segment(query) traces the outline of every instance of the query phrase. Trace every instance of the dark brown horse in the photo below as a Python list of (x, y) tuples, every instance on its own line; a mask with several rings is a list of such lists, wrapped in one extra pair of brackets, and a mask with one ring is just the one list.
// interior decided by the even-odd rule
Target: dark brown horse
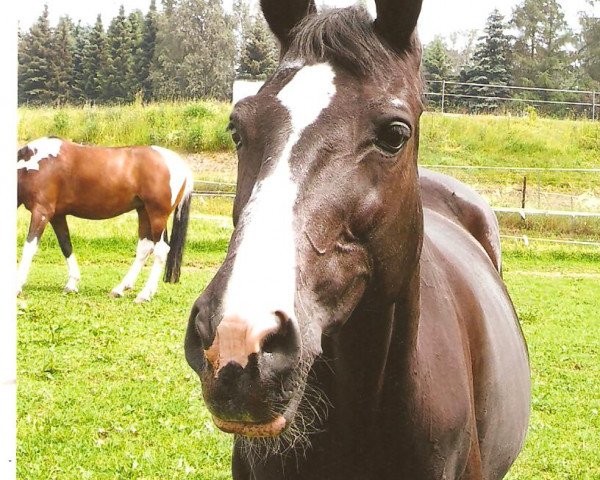
[(236, 434), (232, 467), (235, 480), (499, 479), (503, 477), (522, 448), (528, 424), (530, 396), (530, 378), (526, 345), (513, 306), (499, 272), (500, 256), (497, 225), (489, 208), (471, 189), (446, 176), (418, 170), (419, 119), (422, 112), (420, 70), (421, 48), (414, 30), (422, 2), (415, 0), (378, 0), (375, 22), (360, 7), (317, 13), (313, 0), (262, 0), (263, 13), (281, 45), (281, 64), (257, 95), (240, 101), (233, 110), (230, 126), (239, 156), (237, 193), (233, 211), (235, 227), (225, 261), (192, 309), (186, 337), (186, 359), (201, 378), (204, 398), (218, 428)]
[[(132, 210), (137, 210), (139, 240), (134, 263), (120, 284), (112, 290), (111, 295), (119, 297), (131, 288), (150, 254), (154, 252), (154, 264), (146, 284), (136, 298), (137, 302), (149, 301), (155, 293), (166, 262), (165, 281), (178, 281), (188, 219), (193, 179), (190, 169), (177, 153), (160, 147), (132, 147), (110, 148), (79, 145), (56, 137), (36, 139), (23, 147), (17, 152), (18, 186), (18, 207), (22, 204), (31, 212), (31, 221), (18, 272), (18, 294), (22, 290), (41, 236), (48, 222), (52, 225), (68, 265), (69, 277), (64, 292), (76, 292), (80, 273), (72, 248), (66, 217), (70, 215), (88, 219), (104, 219), (111, 218)], [(169, 216), (176, 209), (171, 240), (167, 240), (166, 228)]]

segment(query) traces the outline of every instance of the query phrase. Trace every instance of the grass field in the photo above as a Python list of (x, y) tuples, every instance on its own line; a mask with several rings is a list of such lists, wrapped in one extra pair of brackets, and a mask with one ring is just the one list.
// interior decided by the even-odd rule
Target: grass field
[[(191, 304), (210, 279), (224, 255), (231, 230), (228, 224), (196, 219), (192, 221), (181, 284), (161, 284), (157, 297), (148, 305), (134, 305), (134, 293), (119, 301), (108, 297), (108, 292), (121, 279), (134, 257), (136, 224), (134, 217), (127, 215), (104, 222), (71, 221), (73, 240), (83, 275), (79, 295), (65, 296), (61, 293), (66, 279), (66, 267), (51, 231), (46, 232), (31, 272), (18, 319), (18, 475), (24, 479), (229, 479), (230, 437), (215, 430), (202, 403), (199, 382), (184, 360), (183, 348), (184, 331)], [(599, 479), (598, 442), (600, 435), (600, 326), (598, 310), (600, 294), (600, 254), (597, 250), (556, 247), (526, 249), (510, 242), (505, 244), (505, 278), (520, 316), (529, 346), (533, 379), (532, 417), (526, 446), (508, 478), (513, 479)], [(19, 245), (23, 242), (28, 213), (19, 211)], [(196, 214), (205, 213), (205, 206), (196, 205)]]
[[(425, 164), (506, 166), (588, 168), (597, 167), (600, 153), (600, 122), (523, 117), (464, 116), (427, 113), (422, 116), (420, 150), (421, 162)], [(108, 145), (157, 144), (186, 153), (234, 151), (234, 147), (226, 130), (231, 104), (204, 101), (181, 103), (160, 103), (144, 106), (137, 104), (109, 107), (19, 108), (18, 140), (23, 143), (42, 136), (57, 135), (79, 142)]]

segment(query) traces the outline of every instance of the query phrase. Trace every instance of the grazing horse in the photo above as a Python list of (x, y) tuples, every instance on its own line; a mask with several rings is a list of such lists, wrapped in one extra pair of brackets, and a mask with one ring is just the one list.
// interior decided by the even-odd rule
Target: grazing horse
[[(132, 288), (149, 255), (154, 252), (154, 262), (147, 283), (137, 296), (136, 302), (149, 301), (156, 292), (159, 280), (166, 262), (165, 281), (178, 282), (188, 220), (193, 180), (192, 172), (181, 157), (174, 152), (160, 147), (112, 147), (85, 146), (53, 137), (36, 139), (23, 147), (17, 152), (18, 186), (18, 207), (22, 204), (31, 212), (31, 220), (18, 271), (18, 294), (22, 291), (40, 238), (47, 224), (51, 223), (68, 266), (68, 280), (64, 292), (77, 292), (80, 271), (73, 252), (66, 216), (70, 215), (94, 220), (111, 218), (132, 210), (137, 210), (139, 239), (134, 263), (122, 281), (111, 292), (111, 296), (122, 297), (125, 291)], [(167, 238), (167, 219), (175, 211), (170, 244)]]
[(482, 199), (458, 181), (418, 169), (419, 119), (422, 112), (421, 48), (414, 29), (422, 6), (419, 0), (377, 0), (375, 21), (360, 7), (317, 13), (314, 0), (261, 0), (263, 12), (282, 49), (280, 65), (258, 93), (237, 103), (229, 121), (239, 160), (237, 190), (233, 211), (234, 229), (225, 261), (192, 308), (184, 344), (187, 361), (200, 377), (204, 399), (218, 429), (235, 434), (232, 470), (234, 480), (501, 479), (522, 449), (528, 423), (530, 403), (530, 376), (527, 349), (515, 311), (500, 274), (497, 229)]

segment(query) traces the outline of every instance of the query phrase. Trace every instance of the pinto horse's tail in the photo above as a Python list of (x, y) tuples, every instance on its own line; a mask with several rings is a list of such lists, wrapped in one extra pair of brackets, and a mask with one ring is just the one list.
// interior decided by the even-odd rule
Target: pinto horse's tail
[(164, 277), (164, 281), (170, 283), (176, 283), (179, 281), (184, 248), (187, 234), (191, 203), (193, 183), (192, 188), (187, 188), (184, 196), (175, 211), (173, 218), (173, 223), (170, 241), (170, 249), (167, 258)]

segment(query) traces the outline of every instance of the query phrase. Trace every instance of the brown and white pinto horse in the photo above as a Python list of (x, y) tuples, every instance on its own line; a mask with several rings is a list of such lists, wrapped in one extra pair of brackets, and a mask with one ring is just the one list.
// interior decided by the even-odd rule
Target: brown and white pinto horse
[(232, 471), (234, 480), (501, 479), (522, 449), (527, 429), (530, 403), (530, 376), (526, 346), (512, 303), (500, 275), (500, 255), (497, 225), (489, 208), (477, 194), (453, 178), (418, 169), (419, 121), (422, 111), (421, 48), (414, 29), (422, 6), (419, 0), (376, 0), (377, 18), (373, 21), (363, 9), (354, 7), (317, 14), (314, 0), (262, 0), (262, 9), (281, 46), (281, 65), (258, 93), (237, 103), (232, 114), (230, 128), (238, 149), (239, 173), (233, 214), (235, 227), (224, 263), (193, 306), (185, 338), (186, 359), (201, 378), (204, 399), (218, 428), (235, 434)]
[[(72, 247), (66, 217), (70, 215), (88, 219), (104, 219), (111, 218), (132, 210), (137, 210), (139, 240), (134, 263), (120, 284), (113, 289), (111, 295), (117, 297), (123, 296), (125, 291), (132, 288), (149, 255), (154, 252), (154, 263), (146, 284), (136, 298), (136, 302), (149, 301), (156, 291), (166, 262), (165, 281), (178, 282), (188, 220), (193, 178), (191, 171), (181, 157), (174, 152), (160, 147), (112, 147), (85, 146), (53, 137), (36, 139), (23, 147), (17, 152), (18, 186), (18, 207), (22, 204), (31, 212), (31, 221), (18, 272), (18, 294), (22, 291), (40, 238), (47, 224), (52, 225), (68, 265), (69, 277), (64, 292), (77, 292), (80, 272)], [(171, 240), (168, 244), (166, 229), (168, 217), (176, 209)]]

